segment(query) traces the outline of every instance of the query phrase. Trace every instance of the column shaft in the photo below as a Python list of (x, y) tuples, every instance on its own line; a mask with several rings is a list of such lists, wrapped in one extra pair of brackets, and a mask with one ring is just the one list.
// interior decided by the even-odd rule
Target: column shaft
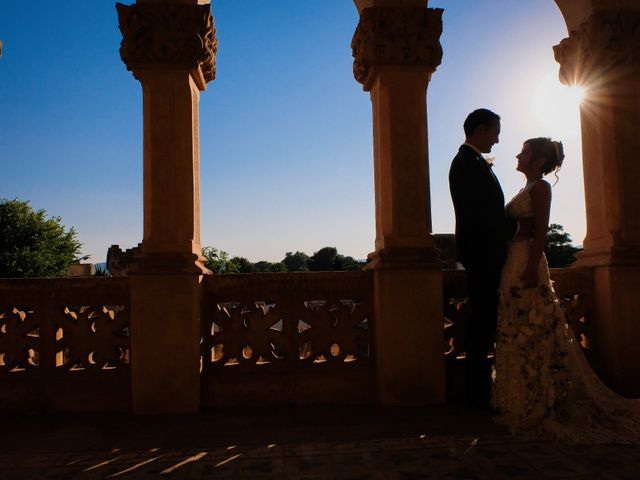
[(640, 201), (640, 165), (637, 160), (640, 143), (638, 128), (640, 124), (640, 32), (635, 28), (640, 20), (640, 11), (621, 9), (613, 5), (609, 8), (604, 6), (554, 48), (556, 57), (561, 66), (561, 80), (568, 84), (578, 84), (586, 88), (586, 97), (581, 106), (584, 177), (587, 217), (587, 232), (582, 251), (575, 266), (592, 268), (594, 273), (596, 305), (593, 345), (600, 376), (614, 389), (629, 396), (640, 396), (640, 352), (635, 341), (640, 335), (640, 323), (637, 319), (640, 308), (640, 297), (637, 293), (640, 288), (640, 217), (637, 212)]
[(149, 257), (161, 254), (166, 267), (166, 257), (180, 255), (194, 257), (192, 261), (198, 258), (201, 252), (200, 237), (199, 147), (198, 116), (199, 90), (188, 71), (172, 70), (160, 72), (152, 70), (138, 73), (143, 86), (144, 124), (144, 226), (143, 255)]
[(428, 73), (421, 69), (414, 71), (380, 67), (371, 89), (371, 97), (373, 112), (374, 161), (376, 205), (376, 250), (398, 247), (433, 248), (435, 244), (431, 229), (431, 219), (429, 190), (426, 109), (426, 91), (429, 78)]
[(354, 75), (370, 93), (372, 103), (376, 221), (375, 251), (370, 256), (369, 268), (374, 270), (375, 339), (378, 401), (383, 404), (420, 404), (444, 402), (444, 374), (442, 287), (442, 273), (431, 228), (426, 107), (426, 92), (431, 75), (441, 60), (442, 51), (439, 43), (442, 10), (419, 7), (388, 6), (379, 8), (362, 8), (360, 21), (352, 43), (354, 55)]
[(200, 242), (200, 219), (198, 109), (199, 93), (215, 75), (215, 56), (217, 45), (210, 6), (201, 0), (166, 0), (162, 2), (141, 0), (134, 6), (117, 5), (123, 40), (120, 52), (127, 67), (142, 84), (144, 121), (144, 234), (140, 256), (129, 273), (132, 277), (131, 287), (132, 398), (134, 413), (197, 413), (200, 403), (201, 274), (210, 273), (204, 268)]

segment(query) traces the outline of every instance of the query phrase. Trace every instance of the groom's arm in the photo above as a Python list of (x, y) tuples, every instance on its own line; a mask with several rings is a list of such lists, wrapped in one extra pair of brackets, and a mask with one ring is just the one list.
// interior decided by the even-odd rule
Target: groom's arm
[(506, 217), (506, 227), (505, 236), (507, 240), (513, 240), (517, 238), (520, 232), (520, 222), (517, 220), (512, 218)]
[(466, 230), (471, 229), (476, 222), (476, 218), (479, 212), (477, 206), (477, 183), (470, 165), (464, 165), (459, 159), (455, 159), (450, 170), (449, 179), (450, 192), (456, 213), (456, 222)]

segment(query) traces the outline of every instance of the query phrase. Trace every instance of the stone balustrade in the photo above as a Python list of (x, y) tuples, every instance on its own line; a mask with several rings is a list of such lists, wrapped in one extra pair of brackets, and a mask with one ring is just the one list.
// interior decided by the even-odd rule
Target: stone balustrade
[(372, 271), (358, 272), (338, 272), (218, 275), (205, 277), (203, 316), (202, 396), (204, 406), (334, 403), (374, 403), (375, 372), (372, 330), (375, 326), (372, 301)]
[[(202, 285), (201, 396), (201, 408), (214, 407), (307, 404), (371, 404), (376, 402), (376, 357), (374, 337), (373, 271), (352, 272), (307, 272), (221, 275), (206, 276)], [(7, 411), (107, 411), (131, 409), (130, 277), (0, 280), (0, 407)], [(448, 401), (461, 400), (464, 378), (464, 332), (469, 313), (464, 270), (444, 270), (443, 274), (444, 348)], [(592, 365), (598, 370), (597, 360), (592, 351), (594, 299), (593, 277), (588, 269), (551, 269), (555, 288), (562, 302), (568, 320)], [(157, 355), (171, 356), (171, 352), (156, 351)]]
[(130, 295), (129, 278), (85, 278), (0, 280), (0, 386), (0, 410), (5, 411), (97, 411), (130, 410), (130, 397), (131, 371), (130, 367), (129, 302)]

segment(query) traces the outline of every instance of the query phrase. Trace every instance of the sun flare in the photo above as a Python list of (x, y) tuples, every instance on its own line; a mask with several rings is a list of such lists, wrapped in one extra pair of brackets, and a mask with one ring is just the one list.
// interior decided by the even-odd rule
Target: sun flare
[(541, 78), (531, 97), (531, 107), (533, 115), (548, 136), (563, 138), (575, 135), (579, 130), (579, 106), (585, 95), (584, 88), (577, 86), (568, 87), (560, 83), (556, 69)]
[(566, 87), (568, 90), (568, 94), (577, 105), (581, 103), (585, 96), (585, 90), (584, 88), (580, 86), (575, 85), (570, 87)]

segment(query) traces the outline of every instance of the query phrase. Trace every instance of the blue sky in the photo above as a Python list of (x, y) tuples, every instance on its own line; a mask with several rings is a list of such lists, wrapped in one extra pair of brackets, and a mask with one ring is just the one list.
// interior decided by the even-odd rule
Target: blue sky
[[(374, 214), (371, 107), (368, 95), (353, 78), (350, 42), (359, 17), (351, 0), (212, 0), (218, 36), (217, 78), (200, 97), (202, 243), (254, 260), (280, 260), (288, 250), (311, 253), (326, 245), (336, 246), (341, 253), (363, 259), (374, 247)], [(3, 0), (0, 9), (0, 37), (4, 42), (4, 53), (0, 61), (0, 198), (22, 198), (73, 226), (93, 262), (103, 261), (109, 245), (134, 246), (142, 239), (142, 89), (119, 59), (120, 34), (113, 0), (67, 0), (63, 2)], [(577, 107), (559, 98), (569, 90), (556, 81), (552, 47), (568, 34), (560, 13), (553, 0), (430, 0), (429, 7), (444, 7), (443, 62), (431, 79), (428, 96), (429, 135), (433, 224), (435, 232), (453, 232), (454, 220), (447, 182), (449, 164), (463, 138), (461, 125), (467, 113), (480, 106), (491, 108), (503, 117), (502, 141), (494, 147), (496, 170), (508, 198), (517, 192), (524, 180), (515, 170), (515, 155), (526, 138), (543, 135), (563, 139), (567, 156), (554, 196), (551, 220), (563, 224), (579, 244), (585, 233), (581, 156)]]

